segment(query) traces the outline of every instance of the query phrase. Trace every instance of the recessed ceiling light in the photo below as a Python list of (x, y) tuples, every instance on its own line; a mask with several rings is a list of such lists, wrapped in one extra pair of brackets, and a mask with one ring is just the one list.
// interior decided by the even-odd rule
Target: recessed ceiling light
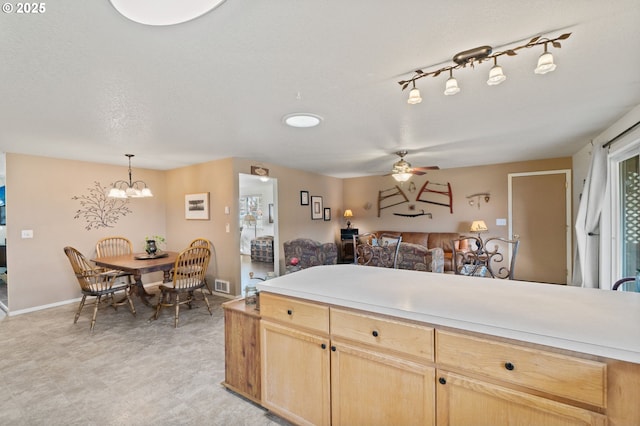
[(307, 113), (292, 113), (294, 114), (289, 114), (283, 117), (283, 122), (289, 126), (294, 127), (303, 128), (314, 127), (320, 124), (322, 117), (313, 114)]
[(132, 21), (147, 25), (160, 26), (174, 25), (192, 20), (205, 14), (222, 4), (226, 0), (191, 0), (187, 2), (183, 1), (167, 0), (109, 0), (114, 8), (121, 14)]

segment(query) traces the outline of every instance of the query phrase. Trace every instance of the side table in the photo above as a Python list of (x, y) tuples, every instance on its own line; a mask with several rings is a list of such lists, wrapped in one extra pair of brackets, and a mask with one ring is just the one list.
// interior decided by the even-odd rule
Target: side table
[(254, 402), (260, 404), (261, 400), (260, 338), (260, 313), (255, 309), (255, 305), (246, 305), (244, 299), (235, 299), (222, 304), (225, 320), (225, 380), (223, 384), (226, 388), (243, 396)]
[(339, 263), (354, 263), (353, 239), (353, 235), (358, 235), (358, 228), (345, 228), (341, 229), (340, 238), (341, 239), (339, 249)]

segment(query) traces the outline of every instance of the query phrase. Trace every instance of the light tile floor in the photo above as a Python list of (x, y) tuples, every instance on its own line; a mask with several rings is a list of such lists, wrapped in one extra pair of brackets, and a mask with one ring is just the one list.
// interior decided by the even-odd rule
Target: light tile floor
[(138, 314), (135, 318), (125, 306), (99, 310), (93, 336), (89, 332), (91, 309), (86, 306), (77, 324), (72, 323), (77, 304), (72, 304), (12, 317), (0, 316), (0, 425), (284, 425), (288, 424), (252, 403), (228, 391), (220, 384), (224, 378), (224, 318), (221, 303), (228, 299), (209, 295), (214, 315), (210, 317), (203, 302), (198, 302), (194, 309), (181, 309), (179, 328), (173, 329), (173, 313), (165, 309), (157, 321), (148, 321), (154, 311), (135, 299)]

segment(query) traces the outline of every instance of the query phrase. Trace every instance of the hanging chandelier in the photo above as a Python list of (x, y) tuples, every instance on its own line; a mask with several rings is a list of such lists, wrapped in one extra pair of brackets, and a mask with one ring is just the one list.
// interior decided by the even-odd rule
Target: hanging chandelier
[(129, 178), (128, 182), (123, 180), (119, 180), (113, 183), (113, 185), (108, 194), (108, 197), (113, 198), (133, 198), (152, 197), (153, 195), (145, 182), (141, 181), (132, 181), (131, 158), (135, 156), (132, 154), (125, 154), (129, 160), (129, 166), (128, 170)]
[(504, 55), (511, 56), (516, 56), (518, 50), (525, 48), (532, 48), (536, 46), (544, 46), (544, 51), (538, 60), (534, 74), (545, 74), (556, 69), (552, 55), (548, 50), (548, 44), (556, 48), (561, 48), (560, 40), (564, 40), (570, 37), (571, 33), (566, 33), (551, 39), (538, 36), (533, 38), (525, 44), (506, 50), (494, 53), (492, 46), (482, 46), (456, 54), (452, 59), (455, 64), (429, 72), (418, 69), (410, 79), (397, 82), (404, 90), (411, 85), (409, 97), (407, 101), (410, 104), (419, 104), (422, 100), (419, 90), (416, 86), (416, 81), (427, 76), (436, 77), (443, 73), (448, 73), (449, 77), (446, 82), (444, 94), (448, 96), (457, 94), (461, 90), (456, 79), (453, 75), (453, 71), (469, 66), (473, 69), (476, 64), (491, 60), (494, 66), (490, 69), (487, 84), (492, 86), (500, 84), (507, 78), (503, 71), (502, 66), (498, 65), (497, 58)]

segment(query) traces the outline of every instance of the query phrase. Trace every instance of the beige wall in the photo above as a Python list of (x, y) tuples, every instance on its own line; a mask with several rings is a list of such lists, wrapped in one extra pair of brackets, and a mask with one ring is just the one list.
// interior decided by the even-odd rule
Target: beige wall
[[(412, 193), (408, 192), (409, 182), (399, 185), (411, 202), (382, 210), (378, 219), (377, 214), (378, 191), (393, 188), (396, 183), (390, 176), (352, 178), (344, 180), (344, 207), (352, 209), (354, 216), (351, 223), (362, 232), (382, 230), (437, 232), (467, 232), (472, 220), (484, 220), (489, 229), (488, 236), (507, 237), (508, 226), (496, 226), (496, 219), (501, 218), (508, 219), (508, 174), (533, 171), (571, 169), (571, 157), (546, 160), (532, 161), (430, 171), (425, 176), (415, 176), (411, 179), (415, 183), (416, 191)], [(415, 201), (417, 194), (426, 180), (445, 184), (449, 182), (452, 188), (453, 200), (453, 214), (450, 213), (449, 208)], [(470, 194), (486, 192), (492, 194), (488, 204), (481, 200), (480, 208), (476, 205), (470, 206), (466, 197)], [(432, 213), (433, 217), (421, 216), (413, 218), (396, 216), (392, 213), (412, 214), (423, 210)], [(440, 198), (445, 202), (447, 198), (431, 196), (421, 198), (436, 200)], [(415, 211), (408, 211), (409, 204), (415, 204)], [(372, 206), (368, 211), (365, 207), (368, 203)]]
[[(207, 278), (213, 288), (213, 279), (218, 278), (228, 281), (233, 285), (236, 281), (237, 270), (239, 270), (239, 256), (230, 254), (239, 252), (239, 241), (236, 237), (237, 226), (234, 220), (234, 210), (237, 214), (237, 179), (233, 179), (233, 159), (224, 159), (172, 170), (166, 172), (167, 190), (167, 229), (168, 237), (178, 250), (187, 246), (193, 239), (202, 237), (210, 240), (214, 248), (214, 254), (207, 274)], [(185, 220), (185, 194), (210, 193), (210, 220)], [(230, 215), (225, 215), (225, 205), (230, 207)], [(230, 232), (226, 233), (226, 223), (230, 223)]]
[[(73, 219), (81, 204), (71, 197), (88, 194), (88, 189), (98, 182), (104, 187), (117, 180), (127, 178), (127, 167), (13, 154), (8, 153), (6, 157), (7, 236), (8, 290), (9, 307), (12, 313), (35, 307), (59, 303), (79, 297), (78, 285), (74, 278), (68, 261), (63, 252), (63, 246), (73, 246), (89, 257), (95, 257), (95, 244), (98, 239), (111, 235), (122, 235), (130, 239), (136, 249), (141, 251), (146, 235), (165, 235), (165, 179), (164, 172), (133, 168), (134, 180), (144, 180), (155, 193), (152, 199), (133, 199), (128, 203), (131, 213), (119, 219), (113, 227), (87, 230), (83, 219)], [(33, 239), (21, 239), (21, 230), (33, 230)]]
[[(94, 245), (97, 240), (107, 235), (122, 235), (132, 240), (136, 249), (141, 251), (145, 236), (158, 234), (166, 237), (168, 250), (181, 250), (195, 237), (209, 238), (214, 245), (215, 256), (208, 272), (208, 279), (220, 278), (230, 282), (232, 295), (239, 294), (240, 271), (238, 209), (238, 173), (249, 173), (254, 161), (243, 159), (224, 159), (168, 171), (158, 171), (133, 168), (134, 178), (146, 181), (154, 192), (154, 199), (131, 199), (128, 205), (132, 212), (119, 220), (113, 227), (87, 231), (83, 220), (73, 218), (80, 206), (72, 197), (86, 194), (97, 180), (104, 187), (116, 180), (126, 178), (126, 167), (7, 153), (7, 235), (9, 275), (9, 307), (12, 313), (68, 301), (79, 297), (78, 285), (72, 278), (70, 267), (62, 249), (65, 245), (74, 246), (91, 258), (95, 253)], [(338, 240), (340, 227), (344, 227), (343, 210), (348, 207), (354, 211), (353, 225), (364, 230), (466, 231), (471, 220), (484, 219), (491, 235), (506, 236), (507, 227), (495, 227), (495, 218), (507, 218), (507, 173), (571, 168), (571, 158), (559, 159), (433, 171), (424, 177), (414, 177), (417, 189), (427, 180), (453, 184), (454, 214), (450, 214), (447, 208), (416, 202), (416, 209), (431, 212), (433, 217), (406, 218), (395, 216), (393, 212), (407, 213), (406, 204), (382, 211), (380, 218), (375, 217), (378, 191), (395, 185), (390, 177), (372, 177), (340, 179), (275, 165), (261, 163), (277, 181), (278, 203), (276, 212), (279, 230), (278, 250), (283, 260), (282, 243), (293, 238), (306, 237), (325, 242)], [(184, 216), (184, 194), (210, 192), (210, 221), (186, 220)], [(323, 197), (324, 206), (332, 209), (332, 221), (312, 220), (309, 206), (300, 206), (300, 193), (302, 189)], [(469, 206), (465, 196), (477, 192), (491, 192), (491, 201), (480, 208)], [(34, 239), (20, 239), (20, 231), (27, 229), (34, 230)], [(160, 275), (144, 276), (144, 282), (158, 281)], [(363, 208), (368, 201), (373, 206), (369, 211)], [(230, 207), (230, 215), (225, 214), (225, 206)]]
[[(343, 210), (342, 202), (343, 198), (343, 180), (290, 168), (264, 163), (259, 163), (263, 167), (269, 169), (269, 175), (277, 180), (278, 200), (276, 213), (279, 231), (279, 242), (278, 247), (281, 261), (280, 270), (284, 271), (283, 258), (283, 242), (296, 238), (304, 237), (323, 242), (329, 242), (336, 241), (339, 237), (339, 229), (343, 223), (341, 219)], [(300, 206), (300, 194), (302, 190), (309, 191), (309, 196), (322, 196), (324, 207), (331, 207), (332, 217), (331, 221), (317, 220), (311, 220), (310, 206)], [(258, 165), (254, 161), (242, 159), (235, 159), (235, 168), (234, 172), (236, 188), (237, 186), (237, 173), (250, 173), (251, 165)], [(237, 202), (233, 207), (237, 218)], [(235, 252), (239, 254), (239, 244)], [(239, 277), (233, 282), (238, 282)]]

